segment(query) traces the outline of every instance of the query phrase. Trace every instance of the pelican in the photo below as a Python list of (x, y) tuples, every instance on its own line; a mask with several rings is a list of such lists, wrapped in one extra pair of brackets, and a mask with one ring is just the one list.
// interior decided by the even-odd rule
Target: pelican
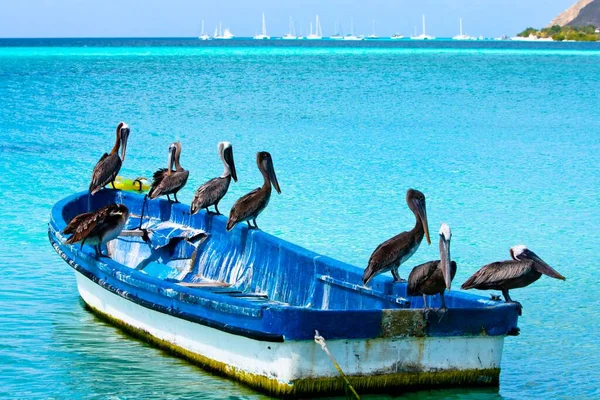
[(371, 255), (368, 265), (363, 275), (363, 282), (365, 286), (374, 276), (391, 270), (395, 282), (402, 281), (398, 273), (399, 266), (406, 261), (416, 252), (425, 234), (428, 244), (431, 244), (429, 234), (426, 210), (425, 197), (419, 190), (409, 189), (406, 195), (406, 201), (410, 210), (414, 213), (416, 219), (416, 223), (413, 229), (407, 232), (403, 232), (380, 244)]
[(522, 304), (512, 300), (508, 290), (525, 287), (538, 280), (542, 274), (549, 276), (556, 279), (564, 280), (567, 279), (551, 267), (533, 252), (523, 245), (517, 245), (510, 249), (511, 260), (496, 262), (484, 266), (467, 280), (461, 287), (462, 289), (501, 290), (506, 302), (509, 303), (516, 303), (520, 309)]
[(440, 260), (432, 261), (422, 264), (414, 268), (411, 272), (408, 279), (407, 294), (410, 296), (423, 296), (425, 310), (427, 310), (427, 295), (431, 295), (440, 294), (442, 306), (439, 310), (446, 311), (444, 293), (446, 289), (450, 290), (452, 281), (456, 273), (457, 267), (455, 261), (451, 261), (450, 254), (451, 229), (446, 223), (442, 223), (439, 233), (440, 238), (439, 242)]
[(208, 213), (208, 207), (214, 205), (217, 214), (221, 214), (218, 209), (218, 203), (226, 194), (232, 178), (237, 183), (237, 176), (234, 162), (232, 146), (229, 142), (219, 142), (218, 147), (219, 155), (224, 166), (223, 174), (219, 177), (211, 179), (198, 188), (191, 204), (190, 211), (191, 215), (196, 213), (201, 209), (205, 207)]
[(124, 227), (129, 215), (129, 210), (124, 204), (111, 204), (94, 211), (85, 213), (78, 215), (72, 219), (64, 230), (62, 234), (73, 234), (64, 242), (67, 244), (73, 244), (81, 242), (81, 247), (86, 243), (95, 246), (96, 256), (104, 256), (101, 252), (101, 245), (118, 237)]
[[(162, 195), (166, 195), (168, 200), (171, 201), (169, 195), (174, 194), (175, 202), (179, 202), (176, 195), (179, 190), (185, 186), (189, 175), (189, 171), (182, 168), (180, 164), (181, 145), (178, 141), (169, 146), (168, 169), (161, 168), (153, 174), (153, 182), (150, 190), (148, 196), (150, 199), (154, 199)], [(174, 171), (172, 169), (174, 165)]]
[[(116, 128), (116, 141), (114, 146), (109, 154), (105, 153), (103, 155), (93, 169), (92, 178), (89, 188), (89, 193), (93, 195), (110, 183), (114, 186), (114, 181), (121, 167), (122, 163), (125, 159), (128, 136), (129, 136), (130, 130), (127, 124), (121, 121)], [(121, 157), (118, 156), (119, 148), (121, 148)]]
[[(258, 229), (256, 219), (261, 212), (266, 208), (269, 202), (273, 185), (278, 193), (281, 193), (274, 169), (272, 159), (270, 153), (266, 152), (259, 152), (257, 155), (257, 162), (258, 168), (263, 176), (264, 180), (263, 186), (254, 190), (237, 200), (233, 206), (230, 212), (226, 227), (229, 232), (237, 223), (246, 221), (250, 229)], [(250, 220), (254, 222), (254, 226), (250, 225)]]

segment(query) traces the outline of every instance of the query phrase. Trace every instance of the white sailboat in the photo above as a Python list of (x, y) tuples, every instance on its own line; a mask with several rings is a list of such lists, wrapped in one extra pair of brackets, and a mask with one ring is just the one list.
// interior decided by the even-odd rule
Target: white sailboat
[(411, 39), (416, 40), (430, 40), (435, 39), (435, 37), (427, 35), (426, 32), (425, 16), (423, 13), (422, 20), (422, 34), (417, 36), (416, 35), (411, 37)]
[(204, 32), (204, 20), (202, 20), (201, 36), (200, 34), (199, 39), (202, 40), (209, 40), (212, 38), (208, 34)]
[(475, 38), (468, 35), (463, 34), (463, 31), (462, 18), (459, 18), (460, 30), (460, 34), (453, 37), (452, 39), (455, 40), (475, 40)]
[(282, 38), (282, 39), (287, 40), (294, 40), (299, 38), (296, 36), (295, 27), (291, 15), (289, 18), (289, 32), (285, 35)]
[(320, 16), (316, 15), (316, 22), (315, 31), (313, 34), (312, 29), (312, 22), (311, 25), (311, 29), (310, 33), (307, 37), (307, 39), (314, 40), (318, 40), (322, 39), (322, 31), (321, 26), (319, 21), (319, 17)]
[(222, 23), (220, 21), (219, 25), (219, 29), (215, 28), (215, 33), (213, 37), (213, 39), (220, 40), (228, 40), (233, 38), (234, 36), (228, 28), (227, 28), (223, 31), (222, 27)]
[(271, 38), (267, 34), (265, 16), (264, 11), (262, 14), (262, 29), (261, 34), (258, 34), (254, 36), (254, 39), (262, 40), (269, 39)]
[(334, 26), (334, 35), (330, 36), (330, 39), (335, 40), (341, 40), (343, 39), (343, 35), (341, 35), (339, 27), (339, 22), (336, 22)]
[(373, 18), (372, 25), (372, 35), (371, 33), (368, 37), (368, 39), (377, 39), (378, 37), (375, 32), (375, 21)]
[(353, 20), (351, 20), (351, 30), (349, 34), (345, 35), (343, 39), (346, 40), (355, 41), (364, 39), (362, 38), (364, 37), (359, 37), (354, 35), (353, 24)]

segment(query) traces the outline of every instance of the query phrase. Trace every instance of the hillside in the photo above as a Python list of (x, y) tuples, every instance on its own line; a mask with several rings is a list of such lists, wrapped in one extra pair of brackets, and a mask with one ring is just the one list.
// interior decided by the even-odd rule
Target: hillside
[(552, 20), (548, 26), (548, 28), (555, 25), (564, 26), (573, 26), (580, 27), (592, 25), (596, 27), (600, 27), (600, 0), (579, 0), (572, 6)]

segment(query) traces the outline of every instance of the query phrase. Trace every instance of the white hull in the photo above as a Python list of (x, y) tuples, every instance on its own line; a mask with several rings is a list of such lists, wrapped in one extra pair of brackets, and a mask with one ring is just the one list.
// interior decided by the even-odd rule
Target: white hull
[[(232, 334), (146, 308), (108, 291), (76, 271), (78, 289), (82, 298), (93, 310), (125, 328), (141, 334), (148, 339), (212, 370), (274, 393), (285, 394), (330, 390), (339, 383), (338, 373), (327, 356), (317, 344), (311, 341), (266, 342)], [(458, 337), (400, 337), (353, 340), (331, 340), (326, 345), (357, 389), (425, 384), (448, 384), (456, 381), (458, 376), (467, 381), (486, 383), (497, 382), (504, 340), (503, 336)], [(319, 389), (309, 386), (320, 384)]]

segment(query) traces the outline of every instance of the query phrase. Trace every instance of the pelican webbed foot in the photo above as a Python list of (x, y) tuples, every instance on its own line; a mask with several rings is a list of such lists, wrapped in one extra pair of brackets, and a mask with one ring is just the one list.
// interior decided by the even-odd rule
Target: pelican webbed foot
[(177, 198), (176, 193), (173, 194), (175, 201), (175, 203), (180, 203), (178, 199)]
[(216, 215), (222, 215), (222, 212), (221, 214), (218, 208), (218, 203), (214, 205), (215, 211), (216, 211)]

